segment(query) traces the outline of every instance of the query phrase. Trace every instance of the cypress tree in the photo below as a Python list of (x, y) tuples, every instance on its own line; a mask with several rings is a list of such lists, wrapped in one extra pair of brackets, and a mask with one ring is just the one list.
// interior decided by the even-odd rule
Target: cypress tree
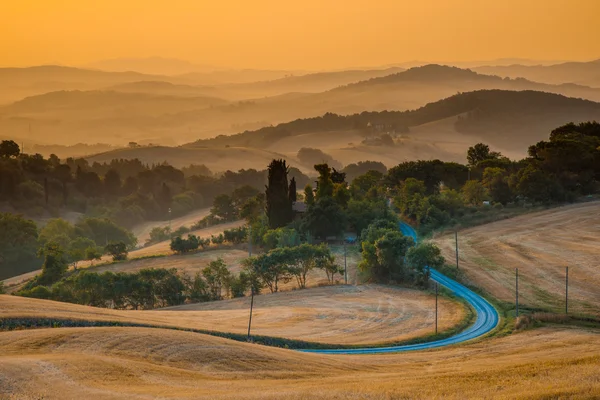
[(283, 227), (290, 223), (293, 219), (292, 204), (290, 198), (287, 174), (288, 174), (288, 168), (285, 160), (273, 160), (268, 167), (268, 184), (266, 187), (266, 210), (270, 228), (273, 229)]
[(290, 201), (292, 204), (297, 201), (297, 192), (296, 181), (294, 177), (293, 177), (290, 182), (289, 189), (289, 195)]

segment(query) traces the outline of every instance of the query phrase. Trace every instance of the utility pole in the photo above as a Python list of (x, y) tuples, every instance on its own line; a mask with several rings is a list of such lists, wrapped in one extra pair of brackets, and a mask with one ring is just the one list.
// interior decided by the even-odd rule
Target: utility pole
[(251, 302), (249, 319), (248, 332), (247, 337), (247, 341), (250, 342), (251, 340), (250, 333), (251, 329), (252, 315), (253, 309), (254, 289), (254, 282), (251, 282)]
[(172, 212), (171, 208), (168, 209), (169, 221), (169, 232), (171, 240), (172, 240), (173, 236), (172, 234), (171, 219)]
[(252, 255), (252, 226), (253, 225), (249, 224), (248, 242), (249, 248), (249, 257), (253, 256)]
[(436, 281), (435, 286), (435, 291), (436, 295), (435, 304), (435, 333), (437, 336), (438, 332), (438, 284)]
[(346, 240), (344, 236), (344, 270), (345, 284), (349, 283), (348, 282), (347, 275), (347, 251)]
[(567, 265), (566, 269), (566, 273), (565, 294), (565, 314), (568, 314), (568, 280), (569, 268)]
[(459, 257), (458, 240), (458, 234), (456, 230), (455, 232), (455, 243), (456, 261), (456, 265), (457, 271), (459, 268)]
[(519, 303), (518, 284), (518, 268), (515, 268), (516, 276), (516, 317), (520, 316), (519, 315)]

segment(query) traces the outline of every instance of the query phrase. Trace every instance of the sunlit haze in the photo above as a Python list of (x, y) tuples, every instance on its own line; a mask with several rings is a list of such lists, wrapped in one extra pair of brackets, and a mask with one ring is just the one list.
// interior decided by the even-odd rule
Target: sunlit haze
[(476, 0), (334, 0), (306, 0), (298, 3), (278, 0), (178, 0), (174, 1), (110, 0), (95, 2), (76, 0), (4, 0), (0, 6), (0, 66), (24, 66), (52, 63), (70, 65), (80, 65), (109, 58), (158, 56), (184, 59), (200, 64), (238, 68), (323, 69), (383, 65), (413, 60), (445, 61), (489, 60), (510, 57), (544, 60), (588, 60), (600, 58), (600, 26), (595, 20), (600, 13), (600, 2), (596, 0), (506, 0), (502, 1)]

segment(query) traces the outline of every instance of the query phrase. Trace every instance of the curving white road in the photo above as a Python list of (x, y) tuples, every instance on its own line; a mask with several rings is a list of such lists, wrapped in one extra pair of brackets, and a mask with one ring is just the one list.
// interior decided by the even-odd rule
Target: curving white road
[[(482, 297), (461, 284), (451, 279), (435, 270), (431, 269), (431, 279), (444, 286), (451, 291), (458, 297), (465, 299), (473, 308), (477, 316), (475, 323), (465, 330), (453, 336), (440, 340), (417, 344), (383, 347), (344, 349), (303, 349), (298, 351), (323, 354), (371, 354), (400, 352), (431, 349), (461, 343), (478, 338), (492, 331), (499, 324), (499, 315), (496, 309), (486, 300)], [(417, 242), (417, 235), (414, 229), (405, 223), (401, 223), (400, 228), (404, 235), (413, 237)]]

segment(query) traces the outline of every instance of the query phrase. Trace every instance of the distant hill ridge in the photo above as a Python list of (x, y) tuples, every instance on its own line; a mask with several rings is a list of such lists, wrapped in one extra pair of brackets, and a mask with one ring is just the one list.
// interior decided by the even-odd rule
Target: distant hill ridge
[(530, 137), (543, 130), (558, 126), (556, 120), (567, 122), (574, 120), (600, 119), (600, 103), (556, 94), (534, 91), (479, 90), (459, 94), (428, 104), (415, 110), (400, 111), (365, 112), (345, 116), (330, 113), (317, 117), (300, 119), (252, 131), (247, 131), (234, 135), (200, 140), (186, 146), (219, 146), (223, 145), (260, 148), (271, 144), (281, 138), (305, 133), (344, 130), (360, 130), (375, 125), (381, 125), (400, 130), (451, 117), (467, 114), (466, 118), (459, 124), (461, 131), (470, 132), (473, 125), (490, 125), (485, 121), (493, 121), (499, 125), (494, 130), (500, 131), (515, 121), (520, 121), (521, 127), (513, 126), (514, 132), (506, 131), (503, 135), (510, 137), (522, 134), (522, 130), (537, 124), (540, 128), (536, 128)]

